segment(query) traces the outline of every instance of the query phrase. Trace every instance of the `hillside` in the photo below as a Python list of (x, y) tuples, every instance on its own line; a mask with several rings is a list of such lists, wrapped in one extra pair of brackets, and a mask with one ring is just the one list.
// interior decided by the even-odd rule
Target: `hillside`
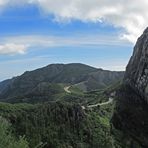
[(45, 148), (78, 148), (111, 148), (113, 145), (113, 140), (110, 132), (109, 117), (107, 117), (107, 114), (103, 108), (95, 111), (88, 110), (86, 111), (82, 109), (82, 107), (77, 104), (71, 104), (64, 102), (59, 102), (55, 103), (50, 103), (34, 105), (24, 104), (13, 104), (0, 103), (0, 116), (8, 120), (12, 125), (14, 133), (17, 137), (20, 135), (22, 136), (25, 135), (26, 139), (29, 143), (29, 148), (34, 148), (42, 142)]
[[(109, 71), (100, 69), (96, 72), (93, 72), (89, 74), (88, 75), (87, 80), (83, 82), (81, 82), (78, 84), (75, 85), (80, 88), (81, 90), (81, 88), (85, 91), (90, 91), (98, 89), (102, 89), (108, 87), (110, 85), (112, 85), (122, 80), (124, 73), (125, 72), (121, 72)], [(85, 86), (84, 88), (82, 87)]]
[[(114, 85), (116, 86), (109, 87), (103, 90), (97, 91), (93, 91), (83, 94), (75, 92), (71, 93), (64, 96), (64, 99), (61, 95), (59, 101), (32, 104), (22, 103), (13, 104), (0, 102), (0, 117), (5, 121), (9, 124), (9, 133), (7, 128), (5, 132), (5, 138), (8, 134), (12, 135), (16, 142), (16, 144), (20, 142), (25, 148), (37, 148), (35, 147), (44, 148), (94, 148), (98, 147), (103, 148), (111, 148), (115, 146), (114, 140), (110, 131), (110, 120), (113, 110), (114, 102), (106, 103), (104, 102), (108, 102), (110, 93), (115, 91), (119, 84)], [(103, 105), (97, 105), (91, 108), (90, 106), (95, 104), (105, 104)], [(0, 142), (0, 146), (6, 143)], [(0, 128), (0, 133), (3, 132)], [(18, 147), (16, 146), (15, 148), (19, 148), (19, 144)], [(20, 136), (24, 136), (22, 137), (19, 139)], [(71, 90), (74, 91), (74, 89)]]
[(53, 101), (54, 99), (53, 95), (64, 93), (64, 86), (67, 85), (78, 87), (80, 90), (84, 91), (88, 91), (105, 88), (105, 87), (115, 83), (122, 80), (124, 73), (125, 72), (113, 72), (105, 70), (94, 68), (87, 65), (77, 63), (73, 64), (52, 64), (42, 68), (32, 71), (25, 72), (25, 73), (20, 76), (4, 81), (0, 83), (0, 97), (1, 101), (6, 101), (13, 102), (14, 99), (18, 101), (14, 101), (16, 102), (27, 102), (31, 99), (35, 99), (47, 101), (48, 100)]

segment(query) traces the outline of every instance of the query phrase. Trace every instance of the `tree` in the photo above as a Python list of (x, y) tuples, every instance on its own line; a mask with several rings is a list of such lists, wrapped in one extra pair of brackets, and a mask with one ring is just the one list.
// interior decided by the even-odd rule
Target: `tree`
[(9, 122), (0, 116), (0, 147), (3, 148), (29, 148), (28, 143), (25, 139), (24, 137), (20, 137), (18, 140), (12, 135), (11, 130), (11, 126)]

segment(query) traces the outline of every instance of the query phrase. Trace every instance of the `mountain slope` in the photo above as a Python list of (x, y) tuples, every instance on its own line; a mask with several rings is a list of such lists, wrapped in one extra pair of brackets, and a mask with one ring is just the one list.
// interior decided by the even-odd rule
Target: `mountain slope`
[[(10, 100), (12, 100), (18, 98), (24, 99), (31, 98), (38, 98), (51, 99), (53, 94), (61, 93), (64, 91), (61, 84), (66, 85), (75, 85), (81, 89), (86, 91), (88, 90), (92, 90), (100, 88), (103, 88), (109, 85), (121, 80), (123, 76), (124, 72), (113, 72), (95, 68), (82, 64), (77, 63), (75, 64), (52, 64), (42, 68), (33, 71), (27, 72), (26, 72), (22, 75), (6, 81), (0, 83), (0, 99), (5, 101)], [(83, 85), (85, 88), (82, 88), (80, 84), (84, 84)]]
[(95, 112), (89, 111), (85, 112), (82, 107), (77, 104), (71, 104), (64, 102), (55, 102), (53, 103), (49, 103), (33, 105), (27, 104), (14, 104), (0, 103), (0, 115), (6, 119), (11, 122), (13, 129), (13, 134), (20, 135), (25, 135), (26, 139), (29, 143), (29, 148), (36, 148), (39, 143), (43, 143), (43, 148), (111, 148), (113, 143), (112, 142), (112, 138), (110, 133), (110, 129), (109, 120), (101, 111)]
[[(109, 71), (100, 69), (96, 72), (93, 72), (89, 74), (88, 73), (87, 79), (84, 83), (83, 81), (83, 85), (85, 86), (85, 89), (82, 90), (89, 91), (97, 89), (101, 89), (109, 86), (110, 85), (111, 85), (121, 80), (122, 80), (124, 73), (122, 72)], [(78, 84), (75, 85), (77, 86), (81, 89), (82, 81), (80, 85)]]

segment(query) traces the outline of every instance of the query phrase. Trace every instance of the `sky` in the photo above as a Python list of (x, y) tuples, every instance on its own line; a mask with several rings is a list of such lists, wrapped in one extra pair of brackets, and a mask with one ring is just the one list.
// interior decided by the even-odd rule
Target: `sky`
[(99, 68), (117, 71), (125, 70), (127, 64), (132, 53), (134, 45), (137, 39), (142, 33), (147, 26), (148, 22), (148, 15), (147, 11), (148, 5), (148, 0), (142, 0), (142, 2), (138, 0), (64, 0), (0, 0), (0, 74), (0, 81), (19, 75), (26, 71), (32, 70), (53, 63), (84, 63)]

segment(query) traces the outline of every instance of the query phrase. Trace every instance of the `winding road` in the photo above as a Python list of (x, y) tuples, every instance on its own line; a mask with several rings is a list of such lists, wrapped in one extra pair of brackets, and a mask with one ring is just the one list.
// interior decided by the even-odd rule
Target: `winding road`
[(99, 106), (103, 106), (109, 104), (113, 102), (113, 97), (112, 99), (111, 96), (107, 102), (99, 103), (93, 105), (89, 105), (86, 107), (91, 108)]
[[(88, 105), (87, 108), (92, 108), (99, 106), (103, 106), (109, 104), (113, 102), (113, 98), (111, 97), (110, 96), (107, 102), (99, 103), (92, 105)], [(71, 86), (67, 86), (65, 87), (64, 88), (65, 92), (70, 93), (72, 92), (69, 90)], [(81, 106), (83, 110), (84, 109), (86, 108), (85, 106)]]
[(65, 87), (64, 88), (65, 92), (70, 93), (72, 92), (69, 90), (71, 86), (67, 86)]

